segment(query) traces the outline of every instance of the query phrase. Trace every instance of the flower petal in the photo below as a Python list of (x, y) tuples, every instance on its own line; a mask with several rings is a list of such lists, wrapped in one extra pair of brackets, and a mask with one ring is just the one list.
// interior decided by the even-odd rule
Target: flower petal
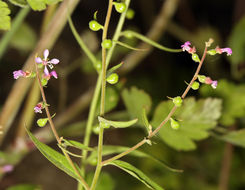
[(36, 57), (35, 60), (35, 62), (39, 64), (43, 62), (43, 61), (40, 57)]
[(47, 76), (49, 76), (49, 72), (47, 68), (47, 66), (45, 66), (44, 70), (44, 74)]
[(50, 76), (52, 76), (57, 79), (58, 77), (56, 71), (52, 71), (51, 73), (50, 71)]
[(50, 60), (48, 63), (54, 64), (58, 64), (59, 62), (59, 60), (54, 58), (55, 59)]
[(25, 76), (25, 72), (21, 70), (17, 70), (19, 71), (14, 71), (13, 74), (14, 79), (19, 79), (17, 78), (21, 77)]
[(49, 51), (50, 50), (46, 49), (44, 51), (44, 60), (48, 60), (47, 59), (49, 55)]

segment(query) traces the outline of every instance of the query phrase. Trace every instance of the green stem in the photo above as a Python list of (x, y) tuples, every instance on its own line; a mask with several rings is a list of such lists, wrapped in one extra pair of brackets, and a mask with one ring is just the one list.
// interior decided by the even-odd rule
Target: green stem
[(19, 27), (23, 22), (25, 18), (29, 12), (30, 11), (30, 7), (26, 7), (28, 8), (22, 8), (19, 12), (15, 17), (14, 21), (12, 23), (11, 30), (7, 32), (6, 33), (2, 38), (0, 42), (0, 59), (1, 59), (6, 50), (9, 43), (12, 37), (17, 31)]

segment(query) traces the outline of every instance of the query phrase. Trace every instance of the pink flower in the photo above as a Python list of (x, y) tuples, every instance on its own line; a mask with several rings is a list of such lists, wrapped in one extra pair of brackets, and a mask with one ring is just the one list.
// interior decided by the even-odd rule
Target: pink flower
[(211, 85), (213, 89), (216, 89), (218, 84), (219, 83), (215, 80), (214, 82), (213, 80)]
[(38, 103), (34, 108), (34, 112), (37, 113), (42, 113), (42, 109), (44, 108), (43, 105), (43, 103)]
[(192, 44), (188, 41), (186, 42), (182, 45), (181, 46), (181, 47), (183, 51), (187, 51), (188, 53), (192, 54), (196, 52), (196, 48), (195, 47), (191, 48), (190, 45)]
[(58, 76), (56, 72), (57, 71), (51, 71), (47, 76), (45, 73), (43, 77), (47, 79), (48, 80), (53, 76), (56, 80), (58, 77)]
[(206, 77), (205, 82), (205, 84), (207, 84), (211, 85), (212, 88), (215, 89), (217, 88), (218, 82), (217, 80), (213, 80), (209, 77)]
[(7, 164), (9, 165), (5, 165), (1, 168), (4, 173), (8, 173), (14, 170), (12, 169), (14, 168), (13, 165)]
[(17, 70), (19, 71), (14, 71), (13, 74), (14, 79), (18, 79), (20, 77), (25, 77), (26, 76), (26, 72), (25, 72), (21, 70)]
[(232, 53), (232, 49), (230, 48), (219, 48), (218, 45), (215, 49), (217, 53), (222, 54), (223, 53), (227, 53), (227, 56), (230, 56)]
[(48, 49), (45, 49), (43, 54), (44, 56), (44, 57), (42, 60), (40, 57), (36, 57), (36, 60), (35, 58), (36, 63), (41, 64), (45, 65), (44, 66), (44, 74), (48, 76), (49, 76), (49, 72), (47, 67), (48, 65), (50, 69), (53, 69), (53, 64), (55, 65), (59, 63), (59, 60), (55, 58), (50, 60), (51, 61), (48, 61), (49, 51)]

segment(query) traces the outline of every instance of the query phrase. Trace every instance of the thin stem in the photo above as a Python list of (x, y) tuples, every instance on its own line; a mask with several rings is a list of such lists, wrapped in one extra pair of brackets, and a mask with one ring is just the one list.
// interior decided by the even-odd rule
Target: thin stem
[[(106, 84), (106, 50), (102, 45), (102, 72), (101, 93), (100, 116), (104, 116), (105, 110), (105, 102)], [(102, 165), (101, 166), (102, 158), (103, 140), (103, 132), (104, 130), (100, 123), (99, 139), (98, 144), (98, 156), (96, 170), (93, 179), (91, 187), (91, 190), (94, 190), (96, 187), (97, 182), (101, 171)], [(107, 37), (107, 33), (111, 15), (113, 4), (113, 0), (109, 0), (108, 8), (103, 31), (102, 38), (102, 43)]]
[[(175, 105), (171, 110), (168, 115), (160, 124), (153, 132), (149, 134), (147, 138), (144, 139), (126, 151), (113, 157), (106, 160), (101, 163), (103, 166), (107, 164), (124, 156), (135, 150), (147, 142), (147, 140), (148, 139), (153, 138), (151, 137), (155, 136), (164, 125), (172, 116), (175, 112), (177, 108)], [(201, 60), (191, 81), (188, 85), (186, 89), (182, 95), (182, 99), (184, 99), (186, 95), (189, 91), (191, 88), (192, 83), (196, 80), (200, 70), (203, 64), (204, 60), (206, 56), (207, 51), (207, 47), (205, 46), (204, 52)]]
[[(82, 184), (85, 188), (87, 190), (89, 190), (89, 186), (88, 185), (81, 175), (80, 173), (75, 166), (69, 155), (63, 150), (62, 151), (66, 158), (69, 163), (75, 172), (78, 176)], [(54, 125), (52, 118), (50, 114), (48, 106), (45, 106), (45, 109), (51, 129), (59, 145), (63, 145), (62, 144), (60, 137), (59, 137)], [(47, 102), (43, 87), (40, 78), (38, 68), (36, 63), (35, 62), (36, 73), (38, 82), (42, 97), (44, 105), (48, 105)]]

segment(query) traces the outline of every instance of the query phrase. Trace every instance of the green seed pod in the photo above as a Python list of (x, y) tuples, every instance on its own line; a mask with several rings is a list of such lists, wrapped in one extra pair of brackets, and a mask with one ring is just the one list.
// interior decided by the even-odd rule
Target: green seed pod
[(198, 62), (199, 64), (200, 61), (199, 56), (195, 53), (193, 53), (192, 56), (193, 61)]
[(114, 73), (113, 73), (108, 77), (107, 77), (106, 81), (111, 84), (116, 84), (117, 83), (119, 78), (118, 74)]
[(175, 120), (171, 118), (170, 117), (171, 125), (172, 129), (177, 130), (180, 128), (180, 124)]
[(206, 52), (210, 55), (214, 55), (217, 54), (217, 51), (214, 49), (210, 50)]
[(112, 41), (109, 39), (105, 39), (101, 44), (103, 48), (108, 49), (110, 49), (112, 46)]
[(204, 83), (205, 83), (206, 77), (205, 75), (198, 75), (198, 78), (199, 82)]
[(93, 20), (89, 22), (89, 28), (93, 31), (97, 31), (104, 28), (103, 27), (103, 26), (99, 24), (96, 20)]
[(48, 82), (48, 80), (44, 78), (42, 78), (41, 81), (42, 86), (46, 86)]
[(191, 87), (193, 90), (198, 90), (200, 86), (200, 84), (199, 83), (195, 81), (195, 83), (194, 81)]
[(37, 123), (39, 127), (44, 127), (46, 124), (48, 120), (48, 118), (41, 118), (37, 120)]
[(115, 7), (115, 8), (118, 13), (123, 13), (126, 9), (126, 4), (124, 3), (119, 3), (115, 2), (113, 3)]
[(178, 97), (173, 98), (173, 103), (174, 103), (176, 107), (180, 107), (182, 104), (182, 98), (180, 96), (176, 96)]
[(134, 10), (129, 8), (127, 11), (126, 16), (127, 19), (133, 19), (135, 15), (135, 14)]

